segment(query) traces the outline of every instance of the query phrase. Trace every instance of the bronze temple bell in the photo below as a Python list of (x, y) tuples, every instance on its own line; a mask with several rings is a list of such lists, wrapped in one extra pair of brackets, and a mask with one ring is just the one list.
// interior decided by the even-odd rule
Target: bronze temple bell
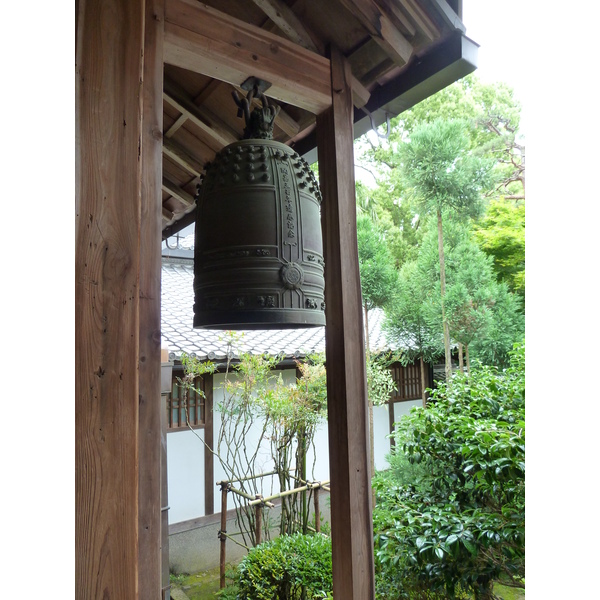
[[(243, 101), (234, 91), (234, 98), (246, 122), (243, 139), (222, 149), (207, 166), (202, 184), (198, 186), (194, 260), (194, 327), (212, 329), (280, 329), (325, 326), (324, 277), (323, 246), (320, 219), (321, 195), (315, 177), (308, 164), (287, 145), (273, 140), (273, 124), (280, 107), (270, 105), (263, 93), (264, 84), (252, 78), (243, 87), (250, 92)], [(250, 113), (250, 103), (255, 96), (261, 100), (263, 108), (256, 108)]]

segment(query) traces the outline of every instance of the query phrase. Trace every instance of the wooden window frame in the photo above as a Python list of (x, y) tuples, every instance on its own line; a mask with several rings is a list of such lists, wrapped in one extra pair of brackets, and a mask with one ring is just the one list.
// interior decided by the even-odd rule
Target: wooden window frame
[(420, 367), (419, 362), (404, 366), (399, 362), (393, 364), (390, 368), (392, 372), (392, 376), (396, 384), (397, 388), (390, 396), (390, 403), (397, 402), (401, 402), (422, 399), (422, 389)]
[[(207, 415), (209, 409), (207, 401), (207, 388), (212, 386), (212, 377), (202, 376), (198, 376), (195, 381), (195, 386), (202, 391), (204, 395), (192, 392), (192, 398), (187, 400), (188, 409), (194, 408), (193, 418), (189, 420), (190, 410), (186, 419), (185, 406), (182, 405), (183, 399), (182, 390), (179, 381), (184, 371), (173, 369), (171, 391), (167, 397), (166, 409), (167, 411), (167, 432), (172, 432), (193, 429), (206, 429)], [(176, 424), (173, 416), (173, 410), (177, 410), (178, 417)], [(174, 402), (178, 402), (179, 406), (173, 407)]]

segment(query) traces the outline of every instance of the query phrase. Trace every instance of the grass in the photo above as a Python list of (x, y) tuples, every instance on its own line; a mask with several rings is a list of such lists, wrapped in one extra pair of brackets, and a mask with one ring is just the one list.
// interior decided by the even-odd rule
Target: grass
[(193, 574), (171, 574), (170, 582), (173, 588), (179, 588), (184, 591), (190, 600), (214, 600), (216, 593), (219, 589), (220, 572), (218, 568)]
[(504, 586), (498, 583), (494, 584), (494, 594), (503, 599), (504, 600), (525, 600), (525, 590), (523, 589)]
[[(171, 585), (183, 590), (190, 600), (214, 600), (219, 589), (219, 568), (194, 574), (171, 574)], [(504, 600), (525, 600), (525, 590), (504, 586), (498, 583), (494, 585), (494, 593), (500, 598)]]

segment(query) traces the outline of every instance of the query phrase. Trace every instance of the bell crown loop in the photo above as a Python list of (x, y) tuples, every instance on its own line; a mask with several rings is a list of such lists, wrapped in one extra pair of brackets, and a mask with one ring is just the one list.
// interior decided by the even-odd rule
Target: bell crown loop
[[(244, 129), (243, 139), (263, 139), (272, 140), (275, 119), (281, 108), (277, 105), (270, 105), (267, 98), (256, 84), (248, 93), (246, 98), (241, 98), (235, 89), (232, 93), (233, 98), (238, 108), (238, 117), (244, 116), (246, 125)], [(250, 108), (252, 101), (255, 97), (261, 100), (263, 107), (255, 107), (250, 113)]]

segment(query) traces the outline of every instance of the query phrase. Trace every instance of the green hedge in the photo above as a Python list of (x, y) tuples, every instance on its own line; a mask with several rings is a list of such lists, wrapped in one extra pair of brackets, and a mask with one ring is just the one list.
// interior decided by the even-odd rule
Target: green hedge
[(237, 600), (298, 600), (302, 598), (308, 600), (331, 597), (332, 587), (332, 574), (331, 539), (321, 534), (309, 535), (295, 534), (290, 536), (282, 536), (253, 548), (237, 567), (234, 577), (234, 586)]

